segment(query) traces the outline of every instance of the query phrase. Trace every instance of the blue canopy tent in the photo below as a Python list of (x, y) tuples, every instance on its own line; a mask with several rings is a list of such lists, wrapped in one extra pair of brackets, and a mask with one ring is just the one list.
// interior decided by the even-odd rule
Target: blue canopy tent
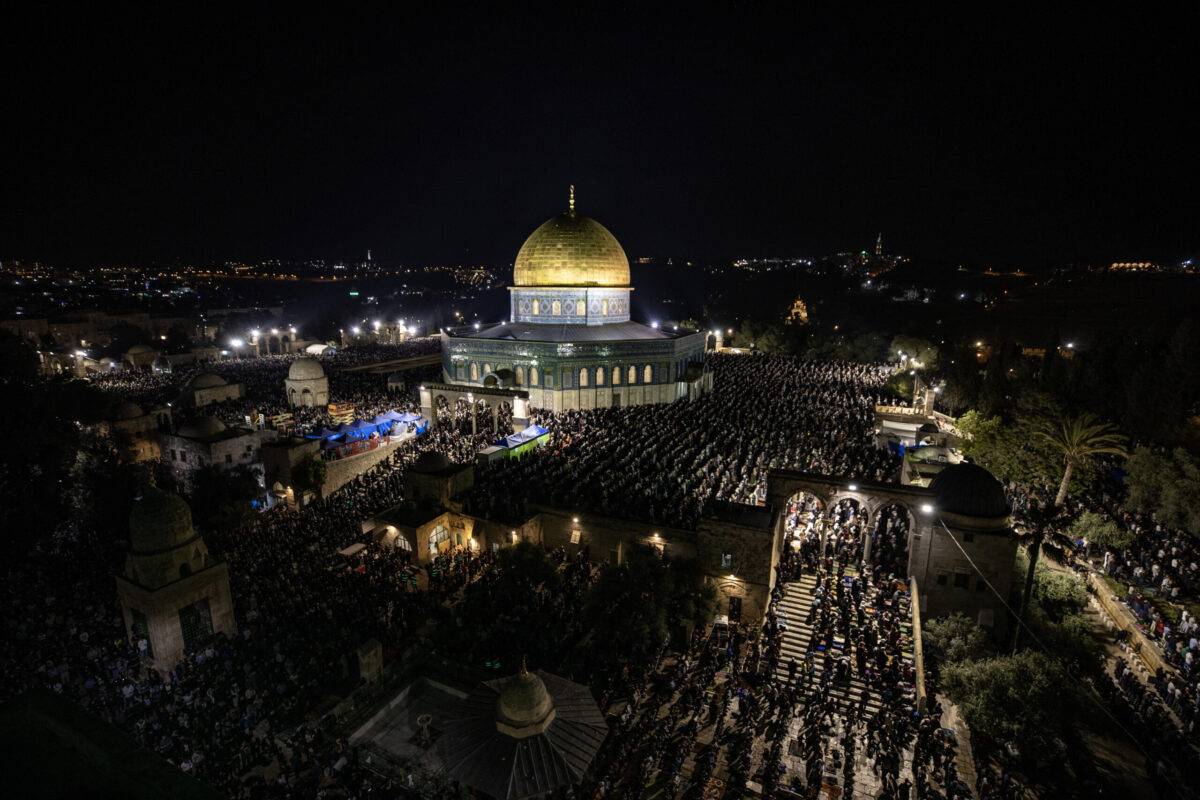
[(340, 432), (344, 429), (343, 432), (348, 439), (360, 439), (367, 438), (373, 433), (377, 433), (377, 426), (365, 420), (358, 419), (353, 422), (339, 427)]
[(340, 438), (343, 434), (337, 431), (326, 428), (317, 433), (313, 434), (309, 434), (304, 438), (315, 439), (324, 439), (322, 440), (336, 439)]
[(498, 446), (512, 448), (533, 440), (547, 433), (549, 429), (536, 425), (531, 425), (521, 431), (497, 440), (495, 443)]

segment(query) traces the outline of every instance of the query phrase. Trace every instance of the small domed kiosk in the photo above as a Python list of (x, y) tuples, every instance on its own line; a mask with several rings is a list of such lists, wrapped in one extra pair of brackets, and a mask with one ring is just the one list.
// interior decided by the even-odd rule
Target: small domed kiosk
[(285, 383), (285, 391), (289, 404), (293, 407), (311, 407), (329, 404), (329, 388), (328, 379), (320, 362), (314, 358), (304, 357), (291, 363)]
[(528, 671), (523, 663), (519, 671), (510, 677), (484, 682), (462, 702), (457, 716), (446, 721), (444, 733), (437, 743), (449, 778), (478, 793), (499, 800), (546, 797), (579, 784), (609, 732), (604, 718), (587, 688), (542, 670)]
[(964, 462), (949, 466), (937, 473), (925, 492), (933, 496), (921, 508), (922, 521), (910, 542), (910, 574), (917, 578), (921, 593), (922, 610), (929, 618), (957, 612), (965, 614), (984, 626), (1002, 633), (1009, 625), (1004, 602), (1010, 593), (1017, 543), (1010, 524), (1011, 507), (1003, 485), (987, 470), (975, 464)]
[(129, 519), (130, 547), (122, 572), (115, 577), (128, 636), (146, 664), (165, 674), (180, 662), (187, 650), (203, 644), (215, 633), (232, 635), (236, 632), (226, 564), (211, 557), (203, 540), (194, 530), (190, 508), (180, 496), (149, 486), (134, 503)]

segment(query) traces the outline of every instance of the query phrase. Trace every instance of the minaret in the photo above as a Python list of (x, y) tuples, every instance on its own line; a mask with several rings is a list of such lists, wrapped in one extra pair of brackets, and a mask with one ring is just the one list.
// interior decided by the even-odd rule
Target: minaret
[(881, 232), (877, 235), (877, 239), (874, 253), (876, 257), (880, 257), (883, 255), (882, 242), (882, 234)]
[(571, 215), (575, 215), (575, 188), (573, 184), (569, 186), (569, 205), (568, 210)]
[(370, 249), (368, 249), (367, 253), (367, 257), (366, 259), (368, 263), (372, 261), (372, 253)]

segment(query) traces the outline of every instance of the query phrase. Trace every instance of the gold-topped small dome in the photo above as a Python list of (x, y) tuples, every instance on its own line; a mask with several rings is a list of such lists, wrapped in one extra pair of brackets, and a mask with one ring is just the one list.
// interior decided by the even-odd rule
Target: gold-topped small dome
[(625, 252), (615, 237), (600, 223), (575, 211), (573, 186), (568, 211), (543, 223), (529, 236), (520, 249), (514, 263), (514, 287), (573, 287), (577, 286), (628, 287), (630, 283), (630, 267)]

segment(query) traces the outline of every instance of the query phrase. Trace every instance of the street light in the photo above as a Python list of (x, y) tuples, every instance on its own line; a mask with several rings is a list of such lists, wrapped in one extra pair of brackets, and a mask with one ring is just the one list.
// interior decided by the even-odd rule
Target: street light
[(929, 504), (922, 504), (921, 511), (926, 514), (932, 514), (934, 510), (933, 506)]

